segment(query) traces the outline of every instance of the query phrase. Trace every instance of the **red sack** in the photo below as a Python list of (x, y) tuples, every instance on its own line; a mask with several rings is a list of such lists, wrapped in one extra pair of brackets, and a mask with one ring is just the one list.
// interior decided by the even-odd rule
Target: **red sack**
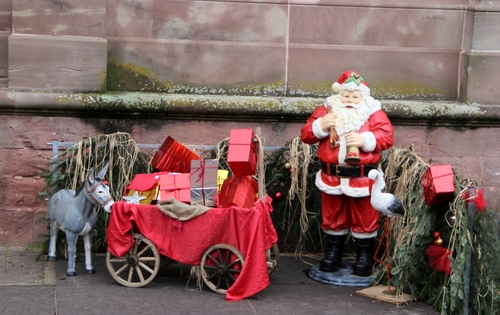
[(454, 180), (454, 174), (451, 165), (431, 165), (422, 178), (421, 183), (424, 191), (424, 195), (427, 206), (436, 206), (444, 204), (450, 201), (454, 198), (455, 191)]
[(191, 160), (201, 160), (201, 157), (186, 147), (169, 136), (168, 136), (162, 145), (153, 157), (151, 163), (157, 170), (168, 172), (189, 173), (191, 168)]
[(254, 141), (255, 135), (251, 128), (247, 128), (245, 129), (241, 129), (231, 130), (228, 147), (227, 162), (233, 174), (238, 176), (255, 175), (257, 167), (257, 158), (256, 151), (257, 145)]
[(451, 274), (451, 266), (450, 257), (452, 253), (444, 247), (435, 245), (429, 245), (426, 250), (426, 253), (428, 257), (430, 266), (433, 270), (446, 273), (447, 275)]
[(229, 176), (224, 182), (221, 189), (218, 202), (220, 207), (229, 207), (233, 205), (243, 208), (250, 208), (255, 204), (258, 187), (258, 182), (251, 176)]

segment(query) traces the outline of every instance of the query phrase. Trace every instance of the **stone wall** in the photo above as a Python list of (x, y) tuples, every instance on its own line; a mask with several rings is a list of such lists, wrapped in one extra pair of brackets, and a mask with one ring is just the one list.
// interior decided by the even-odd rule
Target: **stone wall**
[(367, 78), (377, 97), (387, 99), (461, 100), (486, 104), (497, 104), (494, 82), (498, 79), (500, 61), (499, 18), (500, 3), (495, 1), (442, 0), (438, 1), (384, 0), (376, 2), (336, 0), (258, 1), (148, 1), (104, 0), (54, 2), (47, 0), (0, 0), (0, 84), (11, 89), (67, 92), (116, 90), (177, 93), (298, 96), (328, 96), (333, 78), (346, 69), (357, 69)]
[[(73, 94), (69, 97), (61, 94), (14, 92), (0, 93), (0, 110), (10, 114), (0, 116), (0, 194), (4, 201), (0, 209), (3, 218), (0, 222), (0, 244), (13, 244), (22, 245), (41, 240), (38, 235), (47, 233), (45, 223), (35, 223), (46, 215), (46, 201), (36, 199), (44, 184), (40, 175), (52, 156), (52, 148), (48, 143), (55, 139), (62, 142), (78, 142), (84, 137), (117, 132), (128, 132), (138, 144), (161, 144), (168, 135), (186, 145), (214, 145), (219, 141), (228, 137), (231, 129), (240, 128), (261, 128), (265, 146), (280, 146), (300, 135), (300, 130), (308, 115), (323, 100), (311, 98), (230, 97), (171, 95), (156, 94), (147, 96), (142, 93), (113, 95), (108, 97), (103, 95)], [(500, 129), (496, 127), (485, 127), (500, 116), (500, 112), (491, 110), (488, 106), (470, 106), (457, 103), (428, 103), (424, 105), (410, 101), (384, 101), (384, 108), (395, 125), (396, 139), (395, 147), (406, 148), (413, 146), (421, 158), (434, 164), (451, 164), (458, 175), (476, 180), (485, 191), (488, 209), (497, 209), (500, 205), (498, 198), (500, 191), (499, 165)], [(89, 98), (95, 99), (97, 103), (90, 105)], [(73, 111), (67, 112), (66, 107), (72, 107)], [(435, 121), (435, 125), (429, 125), (429, 121)]]
[(88, 136), (118, 131), (129, 132), (137, 143), (160, 143), (169, 135), (184, 143), (211, 145), (228, 136), (231, 128), (261, 127), (268, 146), (280, 146), (298, 135), (302, 124), (310, 113), (331, 91), (331, 84), (346, 69), (357, 69), (370, 85), (374, 96), (381, 100), (396, 129), (396, 147), (414, 146), (418, 154), (428, 162), (452, 164), (459, 175), (472, 177), (485, 189), (488, 208), (500, 208), (500, 159), (497, 155), (500, 136), (500, 94), (496, 86), (500, 78), (500, 1), (442, 0), (438, 1), (384, 0), (369, 3), (363, 0), (182, 1), (76, 0), (58, 1), (0, 0), (0, 165), (2, 179), (0, 189), (4, 201), (0, 209), (0, 243), (21, 245), (39, 241), (36, 235), (46, 233), (46, 225), (35, 223), (46, 215), (45, 201), (36, 198), (44, 183), (39, 174), (51, 157), (50, 140), (74, 142)]

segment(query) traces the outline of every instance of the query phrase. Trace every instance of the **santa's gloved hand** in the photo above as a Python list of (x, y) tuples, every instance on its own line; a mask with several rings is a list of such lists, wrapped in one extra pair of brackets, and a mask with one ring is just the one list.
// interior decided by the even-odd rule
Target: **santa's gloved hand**
[(336, 126), (336, 121), (337, 115), (333, 114), (334, 113), (330, 113), (320, 118), (320, 128), (325, 132), (331, 131), (330, 130), (331, 128), (335, 128)]

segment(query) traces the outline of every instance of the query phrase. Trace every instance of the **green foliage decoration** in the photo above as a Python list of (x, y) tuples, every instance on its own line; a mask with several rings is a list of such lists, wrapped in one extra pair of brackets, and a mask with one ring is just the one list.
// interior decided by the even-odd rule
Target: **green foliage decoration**
[[(283, 198), (279, 200), (274, 197), (272, 219), (278, 234), (278, 243), (281, 251), (298, 254), (305, 253), (315, 253), (322, 252), (323, 237), (320, 229), (321, 219), (320, 202), (321, 194), (319, 190), (310, 188), (315, 187), (314, 183), (316, 173), (319, 169), (319, 163), (304, 163), (304, 157), (309, 154), (314, 159), (316, 147), (312, 147), (309, 153), (304, 153), (304, 147), (293, 149), (293, 140), (275, 150), (267, 157), (265, 175), (267, 193), (273, 198), (278, 192), (283, 194)], [(302, 180), (303, 184), (298, 189), (293, 181), (294, 177)], [(301, 200), (300, 194), (304, 194), (305, 198)], [(296, 189), (292, 189), (293, 185)]]
[[(474, 199), (470, 198), (477, 190), (477, 183), (470, 179), (460, 177), (454, 169), (455, 196), (453, 200), (440, 206), (428, 207), (425, 202), (421, 179), (430, 166), (420, 159), (412, 148), (408, 149), (392, 149), (384, 166), (386, 185), (386, 191), (393, 193), (402, 200), (406, 213), (403, 218), (392, 218), (390, 224), (389, 257), (382, 256), (382, 261), (389, 261), (390, 269), (380, 265), (374, 283), (394, 286), (396, 294), (409, 293), (416, 299), (420, 299), (425, 301), (442, 314), (493, 314), (499, 309), (500, 303), (499, 287), (500, 283), (497, 268), (500, 251), (497, 229), (496, 211), (478, 211), (472, 204)], [(451, 271), (450, 275), (432, 269), (429, 264), (429, 259), (426, 254), (426, 248), (434, 242), (433, 234), (439, 232), (444, 242), (443, 246), (451, 252), (450, 261)]]

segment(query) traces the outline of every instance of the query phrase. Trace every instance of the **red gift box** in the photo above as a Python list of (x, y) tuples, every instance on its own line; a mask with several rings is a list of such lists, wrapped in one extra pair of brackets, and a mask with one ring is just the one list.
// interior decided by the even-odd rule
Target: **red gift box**
[(156, 172), (158, 173), (142, 174), (136, 174), (125, 190), (124, 196), (133, 196), (137, 192), (139, 196), (146, 198), (140, 200), (138, 204), (150, 204), (154, 201), (156, 201), (159, 193), (159, 188), (160, 176), (162, 175), (169, 174), (166, 172)]
[(234, 175), (240, 176), (249, 175), (255, 175), (257, 166), (256, 143), (254, 141), (255, 135), (252, 129), (248, 128), (244, 129), (239, 129), (231, 130), (230, 133), (228, 148), (228, 152), (226, 161)]
[(159, 200), (163, 200), (171, 198), (174, 198), (181, 202), (190, 203), (190, 180), (191, 174), (187, 173), (168, 173), (170, 174), (160, 176), (160, 187)]
[(455, 191), (454, 180), (454, 174), (451, 165), (431, 165), (424, 175), (421, 181), (427, 206), (436, 206), (444, 204), (450, 201), (454, 198)]
[(162, 145), (153, 157), (151, 164), (157, 169), (161, 171), (171, 172), (188, 173), (190, 172), (191, 164), (191, 160), (201, 160), (201, 157), (180, 143), (169, 136), (168, 136)]
[(227, 178), (224, 182), (221, 189), (218, 202), (220, 207), (228, 207), (234, 205), (243, 208), (250, 208), (255, 204), (258, 187), (258, 182), (251, 176), (236, 176), (234, 175)]

